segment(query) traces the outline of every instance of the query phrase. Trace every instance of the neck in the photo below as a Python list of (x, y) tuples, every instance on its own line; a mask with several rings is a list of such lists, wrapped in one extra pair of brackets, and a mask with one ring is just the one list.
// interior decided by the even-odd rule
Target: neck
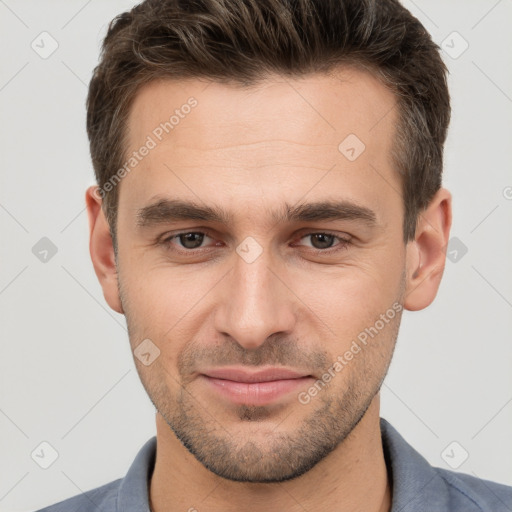
[(250, 502), (252, 512), (296, 511), (313, 510), (320, 512), (326, 511), (361, 512), (389, 512), (391, 508), (391, 491), (382, 447), (379, 412), (379, 394), (377, 394), (367, 412), (355, 428), (339, 446), (307, 473), (295, 479), (279, 483), (247, 483), (233, 482), (217, 476), (197, 461), (179, 441), (161, 416), (157, 412), (157, 454), (149, 492), (152, 512), (197, 511), (227, 512), (244, 510)]

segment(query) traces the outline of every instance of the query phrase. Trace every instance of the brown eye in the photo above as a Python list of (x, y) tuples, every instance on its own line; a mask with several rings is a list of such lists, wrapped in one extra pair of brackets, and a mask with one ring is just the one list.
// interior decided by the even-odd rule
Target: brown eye
[(327, 249), (333, 246), (336, 236), (325, 233), (316, 233), (310, 235), (312, 244), (314, 248), (319, 249)]
[(195, 249), (200, 247), (204, 239), (204, 234), (197, 232), (192, 232), (190, 233), (186, 233), (178, 235), (177, 236), (182, 246), (187, 249)]
[(309, 240), (309, 244), (300, 244), (303, 246), (305, 245), (311, 249), (320, 252), (330, 253), (347, 248), (350, 244), (350, 235), (346, 234), (346, 238), (333, 233), (325, 232), (314, 232), (312, 233), (308, 233), (302, 236), (301, 240)]
[(200, 249), (202, 250), (207, 248), (205, 244), (208, 240), (213, 241), (214, 239), (206, 232), (196, 232), (184, 231), (186, 232), (176, 233), (161, 240), (160, 244), (165, 247), (166, 250), (184, 254), (193, 252)]

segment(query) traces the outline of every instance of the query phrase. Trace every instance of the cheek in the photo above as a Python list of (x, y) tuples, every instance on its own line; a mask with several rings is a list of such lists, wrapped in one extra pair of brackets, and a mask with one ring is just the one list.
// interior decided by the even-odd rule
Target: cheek
[(403, 266), (397, 263), (395, 258), (395, 264), (386, 264), (381, 262), (374, 264), (359, 262), (355, 265), (345, 265), (339, 268), (331, 268), (326, 271), (295, 273), (291, 278), (298, 297), (302, 298), (317, 311), (323, 311), (337, 317), (337, 313), (345, 311), (358, 317), (366, 311), (376, 311), (383, 308), (387, 309), (399, 296)]
[[(383, 250), (380, 256), (370, 261), (360, 261), (338, 268), (333, 267), (312, 273), (297, 272), (290, 276), (294, 291), (303, 304), (304, 317), (315, 324), (312, 328), (317, 330), (317, 335), (323, 332), (328, 339), (332, 340), (329, 347), (325, 348), (338, 354), (346, 349), (359, 334), (374, 325), (381, 315), (400, 302), (402, 289), (402, 269), (401, 256), (395, 253), (394, 258), (387, 256)], [(383, 337), (392, 329), (391, 319), (387, 318), (388, 322), (382, 332)]]
[(149, 250), (145, 256), (144, 251), (139, 251), (140, 258), (131, 258), (121, 265), (120, 278), (123, 284), (123, 289), (130, 303), (132, 312), (140, 317), (143, 313), (145, 323), (149, 325), (149, 320), (158, 322), (162, 320), (171, 325), (174, 320), (184, 315), (193, 303), (193, 297), (200, 292), (200, 280), (185, 268), (172, 267), (169, 263), (156, 263), (149, 258)]
[(177, 355), (182, 349), (184, 344), (198, 336), (198, 332), (206, 322), (208, 314), (211, 308), (209, 291), (213, 289), (219, 278), (218, 273), (207, 269), (199, 271), (190, 267), (173, 268), (166, 264), (137, 265), (134, 260), (131, 266), (125, 265), (120, 275), (123, 293), (123, 305), (126, 301), (125, 313), (130, 329), (131, 344), (135, 345), (145, 338), (149, 338), (159, 347), (167, 368), (174, 368)]

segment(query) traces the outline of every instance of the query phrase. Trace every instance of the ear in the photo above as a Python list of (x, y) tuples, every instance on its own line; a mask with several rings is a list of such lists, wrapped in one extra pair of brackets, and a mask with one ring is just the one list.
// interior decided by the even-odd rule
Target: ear
[(117, 269), (112, 239), (107, 221), (102, 208), (102, 200), (99, 193), (99, 189), (96, 185), (88, 188), (86, 192), (86, 204), (89, 222), (89, 231), (90, 237), (89, 248), (92, 261), (96, 275), (102, 287), (105, 299), (109, 306), (115, 311), (124, 314), (119, 295)]
[(408, 242), (406, 250), (406, 289), (404, 301), (404, 308), (411, 311), (422, 310), (432, 303), (437, 293), (443, 273), (446, 260), (446, 252), (452, 220), (452, 197), (448, 190), (441, 188), (435, 195), (425, 210), (419, 216), (414, 241)]

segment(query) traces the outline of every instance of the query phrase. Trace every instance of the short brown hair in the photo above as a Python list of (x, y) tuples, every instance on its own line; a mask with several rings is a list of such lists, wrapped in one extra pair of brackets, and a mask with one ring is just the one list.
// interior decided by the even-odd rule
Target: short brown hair
[(116, 248), (116, 224), (119, 187), (102, 188), (124, 164), (126, 155), (127, 118), (135, 96), (141, 86), (155, 79), (203, 78), (249, 86), (271, 74), (294, 77), (316, 72), (327, 73), (339, 66), (350, 64), (367, 68), (397, 96), (398, 118), (392, 152), (393, 164), (401, 176), (405, 216), (403, 228), (405, 242), (414, 238), (418, 216), (441, 186), (443, 161), (443, 147), (450, 118), (450, 100), (446, 77), (447, 69), (440, 55), (440, 50), (422, 24), (396, 0), (147, 0), (112, 19), (103, 43), (100, 59), (91, 79), (87, 101), (87, 130), (90, 142), (90, 150), (97, 181), (104, 199), (103, 205)]

